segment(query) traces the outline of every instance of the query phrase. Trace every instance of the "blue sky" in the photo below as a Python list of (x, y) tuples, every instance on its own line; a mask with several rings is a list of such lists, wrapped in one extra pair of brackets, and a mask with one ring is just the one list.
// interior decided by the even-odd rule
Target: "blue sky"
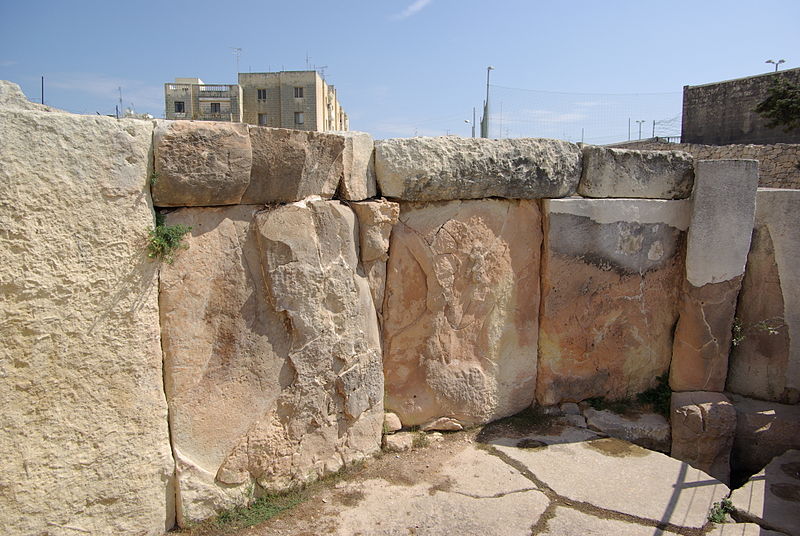
[(45, 75), (45, 103), (77, 113), (113, 113), (121, 85), (124, 105), (158, 116), (163, 116), (163, 84), (179, 76), (197, 76), (210, 83), (235, 83), (236, 65), (232, 47), (241, 47), (240, 71), (298, 70), (323, 65), (328, 82), (334, 84), (354, 130), (368, 131), (378, 138), (420, 135), (469, 134), (473, 107), (480, 108), (485, 95), (486, 67), (491, 64), (493, 137), (531, 135), (578, 138), (584, 130), (588, 141), (607, 143), (627, 135), (627, 120), (642, 120), (647, 134), (654, 119), (665, 135), (675, 131), (682, 87), (762, 73), (772, 69), (765, 59), (787, 59), (782, 68), (800, 67), (800, 1), (577, 1), (563, 2), (450, 0), (228, 1), (40, 1), (0, 0), (0, 78), (18, 82), (32, 101), (40, 97), (40, 76)]

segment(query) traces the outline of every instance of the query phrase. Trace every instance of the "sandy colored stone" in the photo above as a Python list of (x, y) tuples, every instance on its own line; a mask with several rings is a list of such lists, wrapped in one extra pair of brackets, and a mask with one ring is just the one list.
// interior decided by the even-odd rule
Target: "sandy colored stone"
[(162, 121), (157, 122), (153, 137), (155, 160), (155, 180), (151, 187), (154, 205), (166, 207), (234, 205), (239, 203), (249, 183), (253, 156), (247, 124), (200, 121)]
[(728, 358), (732, 336), (732, 327), (742, 276), (738, 276), (726, 281), (708, 284), (697, 288), (687, 281), (684, 281), (679, 312), (679, 317), (674, 336), (670, 374), (670, 387), (675, 391), (713, 391), (720, 392), (724, 390), (728, 372)]
[(390, 412), (386, 412), (384, 415), (384, 433), (393, 433), (398, 431), (402, 429), (402, 425), (398, 416), (394, 413)]
[(335, 134), (344, 138), (343, 167), (343, 176), (339, 188), (339, 194), (337, 198), (350, 201), (359, 201), (377, 196), (377, 186), (374, 165), (374, 144), (372, 136), (368, 133), (353, 131), (336, 131)]
[(344, 166), (345, 138), (334, 134), (299, 130), (249, 126), (253, 152), (253, 164), (248, 186), (241, 199), (242, 203), (262, 204), (269, 203), (298, 201), (310, 196), (319, 196), (326, 199), (332, 198), (337, 190), (344, 174)]
[(585, 197), (598, 198), (635, 198), (680, 199), (686, 198), (691, 194), (694, 179), (693, 158), (689, 153), (678, 151), (641, 151), (593, 146), (586, 146), (582, 149), (583, 155), (583, 171), (577, 194)]
[(720, 393), (710, 392), (684, 392), (672, 394), (671, 409), (672, 442), (670, 455), (691, 465), (709, 474), (727, 485), (730, 483), (730, 457), (736, 426), (736, 412), (729, 399)]
[(0, 523), (3, 534), (20, 535), (114, 534), (123, 535), (160, 535), (174, 523), (173, 463), (169, 443), (166, 402), (163, 389), (158, 315), (157, 264), (147, 258), (148, 233), (154, 223), (148, 185), (152, 123), (26, 109), (0, 110), (0, 324), (0, 460)]
[(736, 395), (729, 395), (736, 411), (737, 421), (732, 454), (732, 465), (743, 472), (754, 473), (762, 469), (775, 457), (791, 449), (800, 449), (800, 405), (788, 405), (751, 399)]
[(491, 453), (476, 447), (471, 446), (460, 451), (450, 458), (436, 474), (436, 478), (443, 478), (446, 484), (438, 486), (451, 492), (464, 494), (474, 497), (495, 497), (507, 494), (537, 489), (536, 484), (523, 475), (519, 470)]
[(421, 137), (380, 140), (375, 143), (375, 167), (380, 191), (383, 196), (408, 201), (446, 201), (458, 199), (479, 199), (493, 197), (528, 199), (562, 197), (575, 194), (581, 174), (581, 151), (575, 144), (560, 140), (525, 138), (495, 140), (448, 136), (435, 138)]
[(382, 440), (383, 449), (388, 452), (401, 452), (413, 449), (414, 437), (415, 433), (409, 432), (402, 432), (389, 435), (385, 435)]
[(180, 252), (174, 264), (161, 270), (161, 308), (167, 392), (170, 403), (173, 444), (179, 464), (178, 480), (179, 520), (180, 524), (208, 517), (223, 508), (246, 502), (255, 485), (270, 491), (283, 489), (338, 470), (379, 450), (383, 422), (383, 386), (377, 325), (366, 280), (357, 273), (355, 214), (338, 202), (310, 201), (261, 211), (252, 205), (220, 209), (183, 209), (168, 214), (167, 223), (192, 225), (187, 250)]
[(727, 389), (732, 392), (761, 399), (792, 404), (800, 403), (800, 269), (800, 234), (798, 230), (800, 214), (800, 190), (758, 189), (755, 226), (746, 271), (736, 313), (742, 328), (743, 339), (731, 352)]
[(432, 431), (456, 431), (463, 430), (463, 427), (461, 423), (454, 419), (445, 417), (441, 417), (432, 421), (422, 425), (420, 429), (425, 432)]
[(737, 516), (766, 528), (779, 531), (789, 536), (800, 536), (800, 450), (789, 450), (771, 461), (763, 470), (752, 476), (745, 485), (731, 493), (731, 501), (737, 512)]
[(669, 453), (670, 449), (670, 423), (661, 415), (650, 413), (643, 413), (635, 415), (619, 415), (607, 410), (597, 410), (590, 408), (583, 412), (586, 419), (586, 423), (589, 428), (615, 438), (624, 440), (652, 450)]
[(713, 528), (708, 532), (704, 533), (707, 536), (789, 536), (784, 533), (765, 529), (754, 523), (727, 523), (723, 524), (713, 524)]
[(15, 110), (19, 111), (23, 110), (34, 111), (57, 111), (55, 109), (30, 101), (24, 94), (18, 84), (8, 81), (0, 80), (0, 110)]
[(669, 523), (688, 528), (704, 527), (710, 507), (728, 494), (728, 488), (701, 471), (667, 456), (618, 439), (600, 439), (581, 443), (568, 443), (532, 449), (521, 449), (509, 447), (494, 447), (522, 464), (540, 480), (558, 494), (571, 500), (585, 502), (598, 507), (658, 522)]
[(544, 200), (545, 231), (542, 267), (542, 304), (540, 318), (538, 375), (536, 397), (538, 403), (546, 406), (565, 401), (575, 402), (593, 397), (626, 398), (654, 386), (657, 378), (668, 369), (672, 352), (672, 332), (677, 316), (678, 292), (683, 270), (682, 246), (688, 221), (687, 201), (587, 199)]
[(521, 411), (531, 404), (536, 377), (539, 252), (540, 248), (540, 220), (538, 206), (532, 201), (479, 200), (438, 204), (403, 204), (399, 222), (393, 230), (387, 276), (383, 334), (387, 408), (397, 413), (405, 426), (422, 424), (441, 417), (454, 419), (464, 426), (486, 422)]
[(645, 536), (678, 534), (670, 531), (659, 530), (650, 525), (612, 519), (598, 517), (570, 508), (559, 506), (554, 509), (552, 517), (547, 521), (543, 531), (536, 534), (543, 536)]

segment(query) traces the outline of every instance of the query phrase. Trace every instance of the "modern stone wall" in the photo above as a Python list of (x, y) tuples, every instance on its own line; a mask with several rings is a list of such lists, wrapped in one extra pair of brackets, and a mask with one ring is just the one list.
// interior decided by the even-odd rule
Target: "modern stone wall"
[[(251, 500), (255, 494), (296, 486), (364, 459), (379, 450), (385, 410), (395, 411), (404, 427), (455, 430), (509, 416), (529, 406), (632, 396), (657, 384), (657, 378), (677, 365), (677, 339), (703, 345), (708, 335), (721, 347), (734, 326), (733, 312), (744, 270), (739, 307), (756, 324), (759, 311), (784, 318), (765, 357), (760, 334), (733, 354), (737, 372), (728, 377), (724, 364), (712, 383), (674, 385), (686, 393), (673, 404), (674, 447), (683, 459), (726, 476), (732, 443), (740, 459), (759, 459), (731, 434), (753, 434), (750, 413), (763, 406), (734, 398), (738, 424), (734, 428), (723, 386), (749, 396), (797, 403), (796, 314), (796, 234), (786, 231), (800, 199), (794, 191), (771, 190), (750, 243), (756, 197), (754, 161), (696, 162), (687, 154), (584, 147), (552, 140), (466, 140), (455, 137), (373, 141), (367, 134), (323, 134), (205, 122), (123, 121), (63, 114), (27, 103), (15, 87), (0, 84), (0, 186), (7, 201), (0, 206), (0, 250), (4, 293), (0, 391), (3, 426), (0, 513), (9, 534), (159, 534), (176, 520), (181, 526)], [(153, 204), (168, 223), (192, 226), (172, 264), (147, 258), (147, 235), (153, 224)], [(680, 353), (683, 370), (703, 371), (728, 357), (700, 350)], [(721, 285), (724, 301), (711, 327), (694, 318), (708, 316), (702, 294)], [(767, 360), (774, 369), (766, 377), (746, 373)], [(708, 427), (713, 449), (692, 448)], [(776, 435), (792, 428), (779, 419), (770, 425)], [(764, 307), (765, 291), (783, 299)], [(726, 197), (727, 180), (743, 186)]]
[(740, 159), (757, 160), (759, 164), (759, 187), (768, 188), (784, 188), (795, 189), (800, 188), (800, 144), (779, 143), (768, 145), (744, 145), (740, 144), (720, 145), (706, 145), (690, 143), (668, 143), (649, 140), (615, 144), (614, 148), (624, 148), (642, 151), (682, 151), (692, 154), (696, 160), (715, 160)]

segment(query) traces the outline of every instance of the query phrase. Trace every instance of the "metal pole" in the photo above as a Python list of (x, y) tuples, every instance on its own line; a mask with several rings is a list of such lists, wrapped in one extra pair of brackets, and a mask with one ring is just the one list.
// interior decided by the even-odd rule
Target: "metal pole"
[(628, 123), (628, 141), (632, 140), (631, 139), (631, 120), (629, 116)]
[(471, 132), (472, 138), (475, 138), (475, 131), (476, 113), (476, 109), (477, 108), (473, 107), (473, 111), (472, 130)]
[(655, 138), (655, 128), (656, 122), (657, 121), (653, 120), (653, 126), (652, 133), (652, 137)]
[(489, 109), (490, 111), (489, 98), (490, 71), (494, 69), (493, 66), (488, 66), (487, 69), (486, 97), (484, 105), (484, 115), (482, 123), (481, 134), (481, 138), (489, 138)]
[(42, 76), (41, 79), (41, 104), (45, 105), (43, 104), (45, 103), (44, 96), (44, 76)]

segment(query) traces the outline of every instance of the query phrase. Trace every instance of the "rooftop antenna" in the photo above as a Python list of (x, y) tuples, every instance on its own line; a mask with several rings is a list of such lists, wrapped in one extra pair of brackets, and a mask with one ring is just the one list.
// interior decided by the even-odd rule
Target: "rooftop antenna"
[(236, 75), (238, 79), (239, 68), (240, 56), (242, 52), (243, 49), (238, 47), (228, 47), (232, 49), (235, 58), (236, 70)]
[(122, 90), (121, 86), (118, 86), (119, 96), (119, 103), (118, 107), (117, 118), (119, 118), (119, 110), (123, 110), (123, 101)]
[(329, 68), (327, 67), (329, 66), (325, 65), (318, 68), (318, 69), (323, 80), (325, 79), (325, 69)]

